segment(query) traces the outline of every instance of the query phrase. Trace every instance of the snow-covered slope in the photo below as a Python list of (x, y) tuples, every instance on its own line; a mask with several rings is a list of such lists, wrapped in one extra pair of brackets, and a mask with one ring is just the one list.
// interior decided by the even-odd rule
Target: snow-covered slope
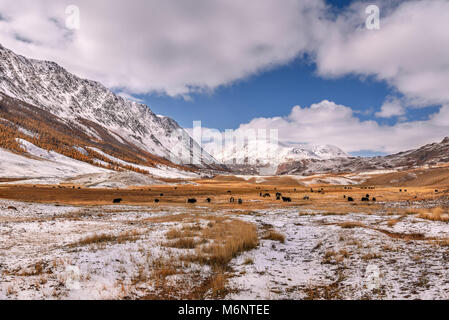
[(43, 155), (40, 157), (30, 158), (16, 154), (4, 149), (0, 148), (0, 177), (5, 178), (30, 179), (35, 179), (42, 178), (53, 183), (58, 183), (61, 179), (75, 176), (83, 174), (102, 173), (112, 172), (111, 171), (90, 165), (90, 164), (72, 159), (52, 152), (48, 152), (35, 146), (29, 145), (29, 149), (32, 153)]
[(304, 160), (307, 159), (322, 160), (342, 158), (350, 157), (350, 156), (337, 147), (330, 145), (298, 145), (293, 147), (280, 144), (272, 144), (267, 141), (257, 141), (253, 143), (246, 143), (242, 148), (237, 148), (232, 145), (225, 147), (220, 153), (212, 153), (215, 158), (227, 164), (236, 163), (234, 164), (277, 165), (287, 162)]
[(441, 142), (429, 144), (416, 149), (386, 156), (368, 157), (364, 158), (360, 157), (334, 158), (321, 160), (311, 159), (286, 162), (280, 165), (277, 170), (276, 174), (310, 175), (322, 173), (363, 172), (377, 170), (398, 170), (416, 168), (427, 166), (431, 166), (449, 162), (449, 138), (445, 137)]
[(30, 59), (16, 54), (0, 45), (0, 91), (10, 97), (14, 98), (45, 110), (69, 123), (75, 123), (94, 139), (101, 139), (101, 135), (91, 126), (86, 126), (87, 122), (97, 124), (107, 129), (108, 133), (119, 141), (131, 144), (154, 155), (179, 163), (179, 155), (176, 151), (183, 147), (194, 152), (197, 157), (200, 152), (204, 163), (218, 163), (215, 159), (201, 149), (175, 121), (169, 118), (155, 115), (148, 106), (124, 99), (109, 90), (98, 82), (82, 79), (70, 73), (55, 63)]

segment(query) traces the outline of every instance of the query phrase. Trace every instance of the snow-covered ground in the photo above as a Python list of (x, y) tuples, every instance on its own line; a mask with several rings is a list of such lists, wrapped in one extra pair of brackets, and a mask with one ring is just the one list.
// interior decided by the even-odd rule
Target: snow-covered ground
[[(449, 298), (449, 271), (446, 267), (449, 257), (449, 247), (434, 241), (449, 238), (449, 227), (447, 223), (420, 219), (413, 215), (403, 216), (389, 216), (382, 213), (375, 214), (354, 213), (331, 215), (300, 207), (255, 210), (250, 213), (233, 210), (232, 217), (254, 223), (258, 228), (261, 242), (256, 249), (244, 253), (232, 260), (227, 286), (231, 292), (225, 299), (361, 299), (445, 299)], [(162, 246), (164, 235), (169, 229), (179, 225), (179, 221), (156, 223), (151, 218), (205, 211), (203, 207), (149, 207), (113, 206), (83, 207), (24, 203), (0, 200), (0, 299), (104, 299), (141, 298), (156, 291), (157, 283), (151, 276), (156, 265), (165, 259), (175, 260), (177, 256), (188, 253), (190, 249), (173, 249)], [(210, 267), (194, 264), (182, 266), (183, 272), (166, 277), (167, 281), (176, 284), (180, 280), (184, 286), (192, 286), (211, 275)], [(90, 235), (125, 235), (125, 240), (83, 245), (76, 244)], [(263, 239), (266, 230), (273, 230), (285, 235), (285, 242)], [(207, 214), (223, 215), (230, 212), (222, 209)], [(419, 235), (420, 240), (410, 240), (411, 235)]]
[(151, 167), (130, 163), (117, 158), (105, 153), (97, 148), (90, 148), (93, 150), (114, 162), (118, 163), (122, 165), (129, 166), (147, 171), (153, 176), (157, 178), (178, 179), (191, 179), (198, 178), (201, 176), (198, 174), (193, 172), (189, 172), (172, 168), (166, 166), (160, 165), (156, 167)]
[[(360, 222), (367, 226), (399, 234), (422, 234), (427, 237), (449, 238), (449, 225), (444, 222), (432, 222), (409, 216), (390, 227), (386, 221), (399, 217), (393, 216), (358, 214), (336, 215), (299, 215), (300, 210), (289, 210), (260, 211), (257, 216), (246, 216), (241, 219), (255, 222), (261, 228), (268, 225), (285, 235), (285, 243), (263, 239), (258, 248), (235, 259), (232, 266), (236, 271), (236, 276), (231, 279), (229, 285), (239, 289), (236, 294), (229, 295), (227, 299), (300, 299), (311, 298), (311, 292), (320, 292), (313, 298), (325, 298), (326, 289), (329, 294), (328, 298), (349, 299), (449, 299), (449, 271), (445, 266), (449, 260), (449, 247), (433, 244), (425, 240), (408, 241), (403, 239), (397, 239), (377, 230), (363, 227), (345, 228), (338, 225), (347, 222)], [(255, 264), (248, 265), (244, 263), (249, 257)]]
[[(177, 223), (157, 223), (145, 222), (145, 219), (180, 213), (176, 209), (168, 211), (161, 210), (155, 211), (145, 207), (122, 207), (118, 210), (112, 206), (89, 208), (0, 201), (0, 300), (5, 299), (111, 299), (140, 298), (153, 291), (156, 284), (150, 281), (153, 265), (173, 258), (178, 252), (174, 249), (160, 246), (166, 231)], [(165, 279), (174, 283), (180, 280), (192, 286), (198, 279), (191, 278), (191, 272), (207, 277), (210, 272), (209, 267), (196, 265), (192, 265), (184, 268), (185, 275), (174, 275)], [(126, 241), (107, 242), (88, 245), (75, 244), (84, 238), (95, 235), (123, 235), (131, 237)], [(16, 209), (6, 209), (12, 206)]]
[[(95, 150), (111, 160), (124, 165), (128, 165), (145, 170), (151, 174), (151, 176), (140, 174), (133, 172), (125, 172), (121, 173), (105, 169), (80, 161), (65, 156), (53, 151), (48, 151), (38, 147), (27, 141), (19, 138), (18, 141), (27, 152), (29, 156), (19, 155), (4, 149), (0, 148), (0, 177), (5, 178), (24, 179), (19, 183), (30, 184), (47, 184), (72, 183), (101, 188), (126, 188), (130, 186), (134, 186), (158, 184), (165, 184), (156, 178), (177, 179), (191, 179), (200, 178), (199, 174), (165, 166), (150, 167), (132, 164), (113, 157), (105, 153), (98, 149)], [(80, 153), (86, 150), (79, 148)]]
[(16, 154), (0, 148), (0, 177), (5, 178), (45, 178), (55, 180), (62, 178), (85, 174), (107, 172), (111, 171), (104, 169), (90, 165), (90, 164), (72, 159), (51, 151), (49, 152), (39, 148), (29, 143), (23, 144), (30, 152), (30, 154), (36, 156), (36, 158), (30, 158)]

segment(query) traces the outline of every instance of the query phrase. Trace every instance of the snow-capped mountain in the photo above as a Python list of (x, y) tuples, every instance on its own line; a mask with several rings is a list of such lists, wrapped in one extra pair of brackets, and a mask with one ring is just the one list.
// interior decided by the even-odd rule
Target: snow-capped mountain
[(265, 140), (246, 143), (240, 147), (235, 146), (231, 144), (219, 152), (215, 152), (206, 148), (217, 159), (226, 164), (235, 164), (278, 165), (286, 162), (303, 160), (307, 159), (322, 160), (350, 157), (349, 155), (337, 147), (330, 145), (306, 145), (288, 146), (280, 143), (276, 145)]
[(449, 162), (449, 137), (445, 137), (441, 142), (432, 143), (419, 148), (386, 156), (368, 157), (350, 157), (332, 158), (320, 160), (314, 159), (307, 159), (286, 162), (278, 166), (276, 174), (312, 175), (319, 173), (332, 173), (359, 172), (373, 170), (397, 170), (417, 168), (425, 166), (433, 166)]
[(179, 126), (173, 119), (155, 115), (148, 106), (125, 99), (115, 94), (98, 82), (82, 79), (70, 73), (56, 63), (25, 58), (0, 45), (0, 91), (8, 97), (27, 103), (53, 115), (66, 124), (72, 127), (76, 126), (81, 131), (89, 136), (95, 141), (105, 140), (105, 135), (116, 144), (125, 145), (136, 150), (140, 149), (156, 156), (179, 163), (180, 159), (179, 151), (184, 149), (184, 158), (192, 156), (203, 159), (198, 166), (204, 168), (209, 164), (218, 165), (217, 161), (192, 140), (186, 131)]

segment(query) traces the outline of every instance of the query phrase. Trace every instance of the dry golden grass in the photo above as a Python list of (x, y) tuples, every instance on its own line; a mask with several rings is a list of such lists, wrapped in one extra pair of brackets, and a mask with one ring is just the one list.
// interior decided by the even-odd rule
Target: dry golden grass
[(192, 238), (180, 238), (173, 241), (165, 244), (165, 246), (173, 248), (182, 249), (195, 249), (198, 244), (199, 243)]
[(338, 272), (337, 279), (333, 282), (329, 284), (319, 285), (309, 285), (305, 290), (306, 295), (305, 300), (342, 300), (341, 283), (346, 278), (340, 270)]
[(226, 291), (226, 283), (227, 279), (226, 275), (222, 272), (219, 272), (211, 279), (210, 284), (211, 289), (213, 298), (214, 297), (219, 297), (225, 295)]
[(366, 261), (368, 260), (372, 260), (381, 258), (381, 255), (377, 253), (368, 253), (364, 255), (363, 254), (362, 259)]
[(325, 252), (322, 262), (324, 264), (338, 264), (343, 263), (345, 258), (349, 258), (352, 254), (346, 249), (340, 249), (338, 252), (333, 250), (329, 250)]
[(429, 210), (431, 211), (423, 212), (421, 211), (418, 215), (419, 218), (425, 219), (433, 221), (437, 221), (448, 222), (449, 220), (449, 215), (447, 211), (439, 207)]
[(387, 225), (390, 227), (392, 227), (396, 225), (400, 220), (398, 219), (391, 219), (387, 221)]
[(349, 222), (344, 222), (339, 224), (340, 227), (345, 229), (349, 229), (359, 227), (365, 227), (365, 226), (362, 222), (358, 222), (348, 221)]
[(253, 224), (238, 220), (228, 220), (216, 217), (209, 217), (214, 222), (208, 225), (211, 226), (198, 232), (198, 236), (205, 242), (211, 242), (211, 244), (205, 245), (198, 249), (195, 254), (187, 255), (182, 258), (186, 261), (197, 262), (203, 264), (208, 264), (216, 268), (225, 268), (228, 263), (239, 254), (254, 248), (258, 245), (257, 229)]
[(135, 230), (130, 231), (126, 231), (115, 235), (113, 234), (95, 234), (82, 239), (69, 245), (69, 247), (85, 246), (93, 244), (112, 243), (124, 243), (130, 241), (134, 241), (138, 239), (141, 234)]
[(264, 241), (265, 240), (279, 241), (281, 243), (285, 243), (285, 236), (279, 232), (274, 230), (269, 230), (263, 237)]

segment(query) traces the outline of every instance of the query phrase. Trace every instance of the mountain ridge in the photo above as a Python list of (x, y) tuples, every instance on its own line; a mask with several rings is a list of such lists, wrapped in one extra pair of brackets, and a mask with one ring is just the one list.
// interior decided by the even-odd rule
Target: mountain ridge
[(97, 131), (103, 131), (115, 139), (114, 144), (121, 143), (133, 146), (157, 157), (163, 158), (177, 164), (188, 162), (173, 151), (181, 145), (192, 155), (203, 160), (195, 165), (204, 168), (215, 167), (224, 168), (217, 161), (194, 142), (185, 130), (181, 128), (175, 120), (164, 116), (160, 117), (154, 114), (149, 107), (143, 104), (127, 100), (115, 94), (98, 82), (80, 78), (53, 62), (26, 58), (11, 51), (0, 44), (0, 91), (9, 97), (36, 107), (55, 116), (70, 126), (77, 126), (94, 140), (100, 140), (105, 136)]

